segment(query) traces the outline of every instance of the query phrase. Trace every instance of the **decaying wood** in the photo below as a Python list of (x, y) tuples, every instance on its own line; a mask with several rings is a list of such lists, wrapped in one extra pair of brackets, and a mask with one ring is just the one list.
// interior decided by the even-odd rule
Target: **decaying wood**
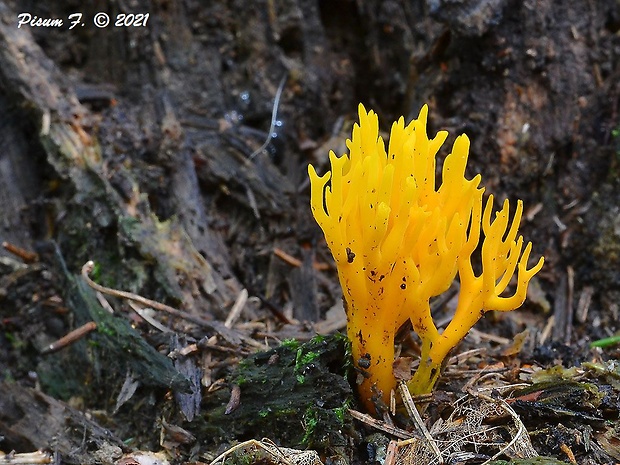
[[(100, 227), (107, 227), (116, 224), (120, 233), (148, 258), (156, 258), (155, 263), (163, 282), (172, 294), (190, 308), (199, 308), (195, 292), (188, 292), (179, 282), (195, 283), (191, 288), (208, 295), (214, 313), (222, 312), (231, 303), (239, 287), (229, 270), (221, 244), (209, 238), (209, 228), (202, 228), (201, 244), (203, 253), (212, 255), (205, 258), (199, 253), (190, 237), (177, 220), (159, 221), (152, 211), (144, 193), (132, 173), (122, 167), (112, 167), (103, 160), (100, 143), (95, 129), (97, 118), (80, 103), (72, 86), (34, 41), (29, 31), (13, 27), (12, 12), (0, 2), (0, 85), (13, 104), (27, 109), (35, 135), (45, 149), (47, 161), (64, 181), (70, 183), (76, 191), (73, 201), (85, 209), (84, 223), (92, 221)], [(226, 281), (208, 260), (216, 261), (226, 275)], [(171, 124), (169, 118), (161, 124)]]
[(185, 319), (195, 324), (215, 331), (232, 344), (238, 344), (242, 341), (237, 334), (229, 329), (226, 325), (218, 322), (210, 321), (200, 317), (195, 316), (186, 312), (150, 299), (148, 299), (134, 293), (109, 288), (98, 284), (91, 280), (89, 276), (94, 266), (93, 262), (89, 261), (82, 267), (81, 276), (90, 287), (99, 292), (121, 298), (137, 302), (141, 304), (169, 314), (179, 318)]
[(88, 464), (103, 463), (110, 463), (121, 456), (126, 449), (121, 440), (77, 410), (62, 402), (33, 389), (24, 387), (14, 383), (2, 382), (0, 388), (0, 435), (16, 449), (24, 451), (47, 450), (58, 454), (62, 462)]

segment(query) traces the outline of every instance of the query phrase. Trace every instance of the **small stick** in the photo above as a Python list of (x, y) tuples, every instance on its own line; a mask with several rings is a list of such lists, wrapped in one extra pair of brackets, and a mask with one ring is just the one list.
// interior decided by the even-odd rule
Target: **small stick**
[(405, 408), (419, 430), (422, 434), (437, 457), (438, 462), (440, 465), (444, 463), (441, 453), (435, 441), (426, 427), (417, 409), (405, 382), (401, 381), (398, 384), (398, 389), (404, 404)]
[(100, 305), (111, 314), (115, 313), (114, 309), (110, 304), (102, 293), (98, 292), (96, 292), (96, 297)]
[(248, 292), (246, 288), (242, 289), (230, 311), (228, 316), (224, 324), (228, 328), (232, 328), (234, 324), (238, 319), (248, 299)]
[(548, 319), (546, 324), (539, 338), (539, 345), (543, 345), (549, 336), (550, 336), (554, 326), (555, 322), (555, 315), (551, 315)]
[(368, 425), (392, 435), (401, 439), (410, 439), (415, 437), (415, 435), (407, 431), (401, 429), (394, 426), (387, 425), (385, 422), (375, 419), (369, 415), (360, 412), (352, 409), (348, 410), (352, 417)]
[(37, 253), (28, 251), (20, 247), (5, 241), (2, 243), (2, 247), (10, 253), (20, 258), (24, 263), (29, 264), (39, 261), (39, 257)]
[(391, 440), (388, 445), (386, 452), (386, 456), (385, 458), (384, 465), (394, 465), (396, 464), (398, 448), (399, 446), (399, 442), (394, 440)]
[(300, 260), (294, 257), (287, 253), (283, 250), (277, 247), (274, 247), (273, 252), (276, 256), (288, 264), (295, 267), (301, 267), (302, 263)]
[(508, 345), (511, 341), (511, 339), (483, 332), (475, 329), (476, 328), (471, 328), (469, 335), (478, 337), (483, 340), (487, 341), (494, 342), (501, 345)]
[(128, 301), (128, 304), (135, 313), (141, 318), (153, 327), (158, 330), (165, 333), (171, 332), (171, 330), (153, 318), (148, 314), (147, 309), (140, 308), (136, 303), (132, 301)]
[(8, 454), (3, 453), (5, 452), (0, 451), (0, 465), (31, 464), (47, 464), (52, 463), (52, 456), (48, 453), (41, 451), (32, 452), (28, 453), (16, 453), (12, 452)]
[(474, 348), (456, 355), (449, 358), (447, 365), (459, 365), (463, 363), (470, 357), (485, 353), (487, 348)]
[(265, 297), (260, 294), (256, 295), (259, 299), (272, 313), (276, 318), (276, 319), (285, 324), (292, 324), (291, 320), (285, 316), (281, 309), (272, 303)]
[(77, 341), (96, 329), (97, 325), (95, 322), (91, 321), (75, 329), (56, 341), (45, 348), (40, 352), (43, 354), (47, 354), (55, 352)]
[(255, 448), (260, 448), (272, 455), (276, 459), (282, 462), (286, 465), (292, 465), (291, 461), (287, 457), (277, 446), (267, 439), (263, 439), (261, 442), (254, 439), (249, 440), (236, 445), (228, 449), (213, 460), (209, 465), (215, 465), (220, 461), (224, 464), (225, 459), (230, 455), (236, 451), (251, 446)]
[(577, 320), (581, 323), (585, 323), (587, 319), (589, 309), (594, 291), (594, 288), (591, 286), (586, 286), (582, 291), (579, 298), (576, 312), (577, 316)]
[(237, 450), (242, 449), (248, 446), (259, 447), (264, 448), (264, 446), (258, 441), (254, 439), (250, 439), (250, 440), (240, 443), (228, 449), (211, 461), (209, 465), (216, 465), (220, 460), (223, 464), (226, 457), (227, 457)]
[(145, 306), (153, 308), (187, 320), (204, 327), (212, 328), (211, 323), (201, 318), (189, 314), (185, 312), (161, 303), (127, 291), (118, 290), (102, 286), (94, 282), (89, 276), (94, 267), (94, 261), (88, 261), (82, 268), (82, 276), (89, 286), (101, 293), (137, 302)]
[(577, 463), (575, 456), (571, 449), (567, 444), (563, 443), (561, 443), (559, 447), (567, 456), (571, 464), (575, 464), (576, 465)]
[(564, 342), (567, 346), (571, 346), (571, 336), (573, 332), (572, 327), (573, 323), (574, 309), (573, 305), (574, 289), (574, 270), (571, 266), (567, 266), (567, 295), (565, 304), (566, 306), (566, 321), (567, 327), (564, 336)]
[[(303, 263), (299, 259), (289, 254), (283, 250), (277, 247), (274, 247), (273, 252), (275, 256), (276, 256), (288, 264), (295, 267), (301, 267)], [(313, 268), (318, 271), (323, 271), (328, 270), (331, 268), (329, 264), (323, 263), (313, 262)]]

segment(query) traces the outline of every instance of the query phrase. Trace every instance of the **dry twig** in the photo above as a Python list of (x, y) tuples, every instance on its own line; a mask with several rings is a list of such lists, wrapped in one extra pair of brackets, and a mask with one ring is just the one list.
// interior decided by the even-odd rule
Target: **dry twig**
[(388, 424), (384, 421), (378, 420), (368, 415), (352, 409), (348, 410), (352, 417), (370, 426), (385, 432), (394, 436), (401, 439), (410, 439), (416, 436), (407, 431)]
[(144, 297), (133, 293), (106, 287), (95, 283), (89, 276), (94, 267), (94, 261), (88, 261), (82, 268), (81, 273), (83, 278), (88, 285), (95, 290), (101, 293), (137, 302), (145, 306), (168, 313), (169, 314), (191, 322), (198, 325), (215, 331), (232, 344), (238, 345), (242, 339), (246, 342), (251, 341), (252, 346), (256, 342), (248, 338), (243, 338), (232, 330), (220, 323), (209, 321), (205, 319), (156, 301)]
[(265, 451), (274, 459), (275, 463), (286, 465), (323, 465), (316, 451), (310, 450), (305, 451), (278, 446), (268, 439), (264, 439), (260, 441), (252, 439), (236, 445), (228, 449), (213, 460), (209, 465), (216, 465), (219, 461), (223, 465), (226, 458), (233, 453), (239, 450), (256, 449), (260, 449)]
[(91, 321), (75, 329), (56, 341), (51, 344), (40, 352), (43, 354), (47, 354), (55, 352), (79, 340), (97, 328), (97, 324), (95, 322)]
[(429, 432), (424, 423), (416, 407), (405, 382), (400, 381), (398, 385), (398, 389), (404, 404), (405, 408), (419, 430), (427, 441), (432, 450), (436, 455), (438, 462), (440, 465), (444, 463), (441, 453), (435, 441)]

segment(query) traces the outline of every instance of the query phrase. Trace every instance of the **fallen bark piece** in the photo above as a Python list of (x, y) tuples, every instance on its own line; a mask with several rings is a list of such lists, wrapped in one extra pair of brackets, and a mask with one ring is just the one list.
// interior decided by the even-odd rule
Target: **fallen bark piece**
[[(15, 383), (3, 382), (0, 385), (0, 436), (4, 437), (2, 446), (19, 452), (36, 450), (51, 451), (59, 456), (58, 460), (64, 463), (79, 463), (87, 465), (103, 462), (104, 455), (110, 463), (119, 458), (126, 449), (121, 440), (111, 432), (90, 419), (83, 413), (62, 402), (31, 388), (25, 388)], [(15, 458), (9, 463), (26, 463), (18, 462)], [(5, 463), (1, 455), (0, 464)]]
[(96, 299), (94, 292), (83, 280), (70, 276), (66, 276), (70, 284), (68, 301), (73, 310), (80, 319), (86, 317), (95, 321), (98, 328), (95, 338), (105, 352), (123, 362), (145, 385), (160, 386), (184, 392), (190, 391), (190, 384), (186, 377), (174, 368), (172, 361), (149, 345), (129, 324), (126, 320), (114, 316), (103, 309)]
[(16, 453), (12, 452), (8, 454), (0, 451), (0, 465), (14, 465), (37, 464), (47, 464), (52, 462), (52, 454), (42, 451), (38, 451), (27, 453)]

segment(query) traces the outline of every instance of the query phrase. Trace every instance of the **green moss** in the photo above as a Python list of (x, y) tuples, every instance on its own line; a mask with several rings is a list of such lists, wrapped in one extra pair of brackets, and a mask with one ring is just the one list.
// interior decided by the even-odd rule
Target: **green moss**
[(284, 347), (290, 348), (291, 350), (295, 350), (300, 346), (300, 342), (294, 339), (286, 339), (282, 341), (281, 346)]
[(298, 348), (296, 352), (295, 365), (294, 370), (297, 381), (302, 385), (305, 381), (305, 376), (303, 373), (312, 363), (320, 358), (320, 353), (317, 351), (304, 351), (304, 346)]
[(319, 424), (319, 416), (317, 410), (312, 408), (308, 408), (305, 413), (303, 419), (303, 425), (305, 432), (302, 441), (305, 445), (311, 443), (311, 439), (316, 435), (316, 431)]
[(294, 341), (287, 341), (279, 347), (266, 352), (257, 353), (242, 362), (230, 377), (231, 383), (241, 387), (240, 406), (228, 415), (223, 414), (230, 395), (226, 389), (207, 401), (204, 423), (205, 436), (223, 440), (241, 440), (254, 437), (256, 431), (260, 431), (262, 436), (268, 437), (285, 446), (295, 447), (312, 445), (322, 447), (343, 441), (339, 432), (343, 430), (343, 425), (351, 421), (346, 412), (352, 393), (346, 378), (345, 360), (346, 346), (344, 337), (315, 338), (304, 344)]
[[(304, 435), (302, 441), (304, 446), (311, 449), (323, 449), (330, 446), (343, 445), (345, 440), (341, 432), (350, 420), (350, 415), (347, 413), (350, 406), (350, 400), (346, 400), (342, 406), (330, 409), (310, 407), (304, 412), (303, 421)], [(326, 429), (325, 425), (333, 425)]]
[(615, 163), (612, 163), (612, 170), (617, 170), (620, 166), (620, 126), (616, 126), (611, 132), (612, 137), (615, 144)]
[(17, 351), (18, 351), (26, 347), (26, 345), (23, 340), (20, 339), (19, 336), (14, 333), (10, 332), (5, 332), (4, 335), (6, 340), (10, 343), (12, 348)]
[(350, 401), (348, 401), (341, 407), (333, 409), (334, 414), (338, 420), (343, 426), (345, 422), (346, 421), (344, 420), (348, 418), (348, 411), (350, 407)]

